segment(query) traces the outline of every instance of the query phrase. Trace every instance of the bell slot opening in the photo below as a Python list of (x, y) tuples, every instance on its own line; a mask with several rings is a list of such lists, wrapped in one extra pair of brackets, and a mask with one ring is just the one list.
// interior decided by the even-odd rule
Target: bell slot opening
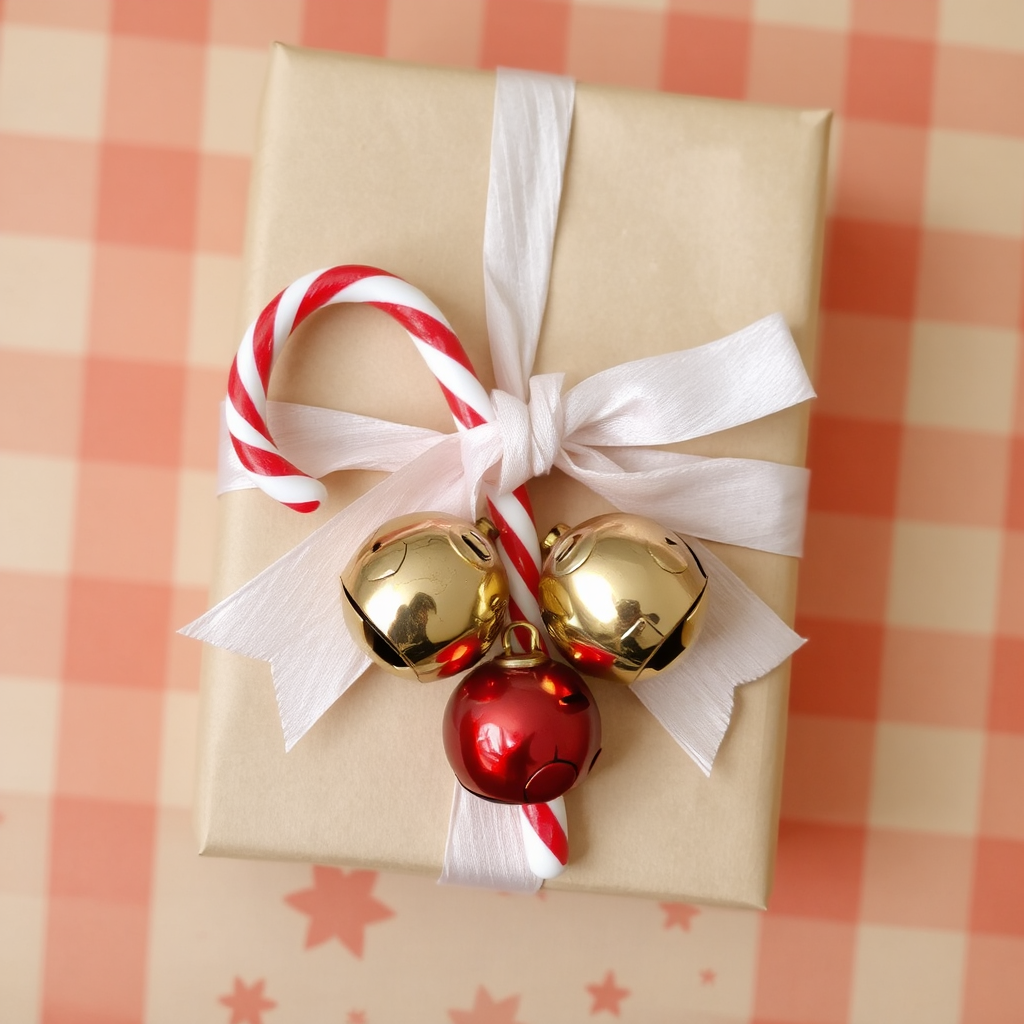
[(491, 556), (484, 541), (479, 535), (471, 532), (462, 533), (462, 539), (471, 550), (483, 561), (490, 561)]
[(357, 614), (362, 624), (365, 641), (375, 656), (385, 663), (396, 668), (408, 668), (407, 664), (391, 641), (368, 620), (347, 590), (343, 587), (344, 594), (351, 607)]
[(644, 666), (644, 670), (650, 669), (656, 671), (661, 671), (674, 661), (686, 649), (682, 641), (684, 628), (704, 595), (703, 587), (690, 607), (660, 645)]
[(569, 693), (559, 699), (559, 705), (576, 711), (581, 710), (586, 710), (590, 703), (585, 694), (577, 690)]
[(562, 566), (576, 548), (579, 542), (579, 534), (572, 534), (564, 543), (561, 549), (555, 554), (555, 563)]

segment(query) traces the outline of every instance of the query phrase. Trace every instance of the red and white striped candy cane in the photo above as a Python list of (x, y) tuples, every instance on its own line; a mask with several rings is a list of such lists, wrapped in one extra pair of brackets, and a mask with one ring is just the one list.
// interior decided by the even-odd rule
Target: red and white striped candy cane
[[(442, 313), (424, 294), (400, 278), (371, 266), (347, 265), (307, 274), (289, 286), (270, 302), (245, 333), (230, 372), (228, 385), (227, 424), (233, 446), (241, 464), (257, 486), (270, 496), (298, 512), (313, 512), (327, 495), (324, 485), (288, 461), (278, 450), (266, 421), (267, 392), (272, 369), (289, 336), (309, 315), (323, 307), (343, 303), (370, 304), (387, 313), (404, 328), (436, 378), (460, 431), (495, 420), (493, 406), (465, 351)], [(511, 618), (542, 624), (537, 596), (541, 556), (532, 510), (524, 485), (505, 495), (486, 492), (489, 514), (499, 532), (498, 547), (509, 576)], [(567, 862), (564, 804), (560, 796), (555, 802), (523, 807), (524, 840), (531, 866), (540, 877), (554, 877)]]

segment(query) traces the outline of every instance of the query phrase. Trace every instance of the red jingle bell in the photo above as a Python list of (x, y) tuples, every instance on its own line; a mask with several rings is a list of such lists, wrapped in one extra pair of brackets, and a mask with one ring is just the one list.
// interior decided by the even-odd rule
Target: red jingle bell
[[(473, 670), (452, 693), (445, 710), (442, 738), (448, 760), (459, 782), (469, 791), (488, 800), (511, 804), (546, 803), (565, 793), (588, 775), (600, 752), (601, 734), (600, 714), (591, 692), (578, 672), (549, 658), (541, 649), (537, 631), (531, 624), (519, 622), (507, 627), (503, 635), (504, 653)], [(516, 628), (527, 628), (531, 635), (531, 650), (521, 655), (511, 651), (511, 636)]]

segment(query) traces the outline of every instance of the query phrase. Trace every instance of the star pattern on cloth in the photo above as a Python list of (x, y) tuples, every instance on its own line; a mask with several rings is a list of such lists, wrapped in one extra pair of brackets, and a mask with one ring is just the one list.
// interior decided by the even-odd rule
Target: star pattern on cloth
[(513, 995), (497, 1001), (492, 998), (485, 987), (481, 985), (476, 992), (473, 1006), (470, 1010), (449, 1009), (448, 1013), (452, 1024), (523, 1024), (516, 1017), (521, 996)]
[(260, 979), (248, 985), (237, 975), (234, 980), (234, 991), (229, 995), (220, 996), (219, 1002), (233, 1011), (228, 1024), (263, 1024), (262, 1012), (275, 1008), (278, 1003), (264, 996), (265, 980)]
[(700, 980), (702, 985), (713, 985), (717, 976), (715, 971), (713, 969), (707, 968), (702, 970), (699, 972)]
[(295, 892), (285, 896), (285, 902), (310, 918), (305, 941), (307, 949), (321, 944), (335, 938), (358, 958), (363, 957), (365, 930), (367, 926), (394, 916), (394, 911), (371, 895), (378, 873), (366, 870), (345, 871), (337, 868), (313, 866), (313, 888)]
[(606, 1010), (614, 1016), (620, 1016), (620, 1002), (631, 994), (631, 990), (615, 985), (614, 971), (608, 970), (601, 984), (590, 984), (584, 987), (592, 994), (593, 1002), (590, 1011), (591, 1016)]
[(684, 903), (661, 903), (660, 905), (666, 916), (662, 926), (667, 929), (677, 926), (684, 931), (690, 931), (691, 920), (701, 912), (698, 907)]

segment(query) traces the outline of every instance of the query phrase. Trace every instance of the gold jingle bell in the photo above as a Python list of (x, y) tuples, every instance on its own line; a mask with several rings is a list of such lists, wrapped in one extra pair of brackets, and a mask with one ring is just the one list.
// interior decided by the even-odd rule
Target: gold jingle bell
[(342, 603), (347, 627), (372, 659), (390, 672), (425, 682), (458, 674), (476, 663), (500, 633), (508, 602), (508, 581), (493, 543), (496, 531), (486, 519), (474, 524), (446, 514), (430, 512), (403, 516), (385, 523), (360, 549), (342, 575)]
[(622, 512), (595, 517), (572, 529), (559, 523), (543, 542), (546, 555), (540, 585), (542, 615), (549, 634), (570, 663), (586, 674), (628, 684), (652, 675), (668, 666), (697, 640), (704, 617), (708, 579), (694, 551), (677, 535), (646, 518)]

